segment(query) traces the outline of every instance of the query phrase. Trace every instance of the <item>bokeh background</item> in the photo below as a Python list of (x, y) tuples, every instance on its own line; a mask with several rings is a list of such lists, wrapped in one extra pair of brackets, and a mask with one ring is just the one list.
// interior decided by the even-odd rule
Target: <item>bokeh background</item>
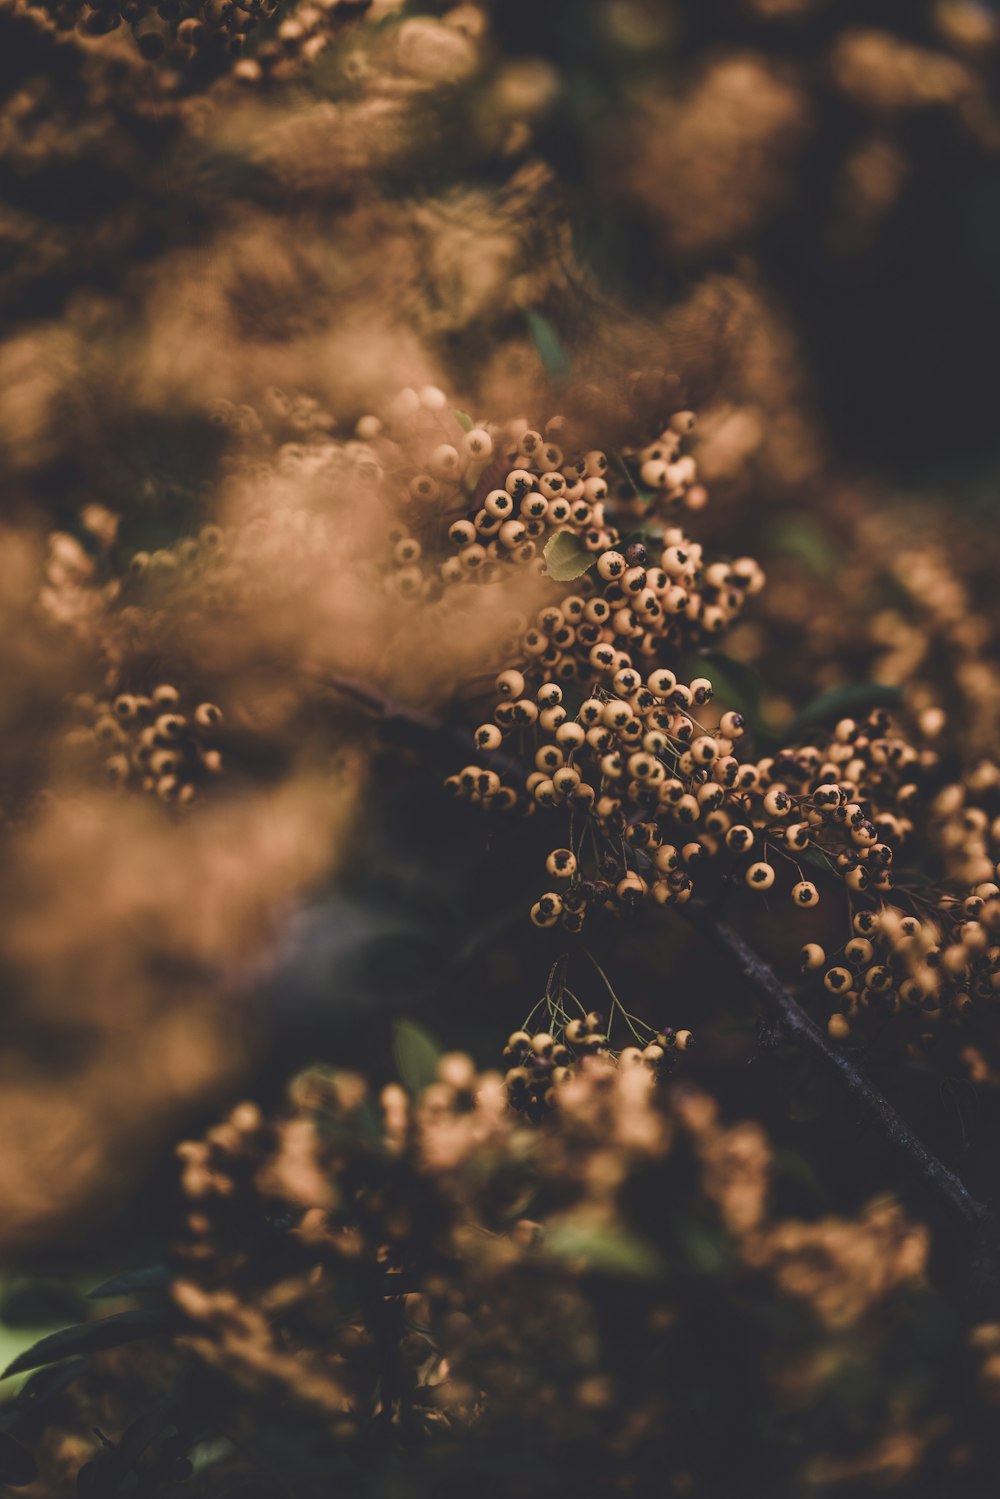
[[(707, 545), (760, 558), (770, 585), (730, 639), (719, 680), (765, 733), (780, 734), (820, 693), (857, 680), (903, 688), (916, 714), (938, 701), (970, 755), (995, 749), (999, 710), (997, 347), (1000, 343), (1000, 16), (980, 0), (552, 0), (546, 4), (291, 4), (236, 24), (214, 10), (184, 32), (185, 8), (0, 4), (0, 797), (3, 868), (0, 905), (3, 1329), (13, 1351), (68, 1314), (77, 1290), (116, 1268), (153, 1258), (178, 1209), (173, 1144), (243, 1095), (273, 1105), (295, 1070), (316, 1058), (392, 1076), (391, 1024), (404, 1014), (488, 1064), (541, 993), (556, 949), (523, 923), (523, 890), (545, 841), (491, 830), (439, 791), (481, 682), (486, 621), (452, 619), (412, 631), (354, 578), (355, 560), (385, 524), (344, 481), (332, 507), (308, 445), (350, 443), (360, 418), (429, 383), (477, 418), (523, 414), (538, 425), (568, 401), (600, 410), (610, 443), (628, 428), (623, 378), (642, 365), (661, 368), (700, 417), (698, 459), (712, 502), (696, 523)], [(651, 923), (603, 935), (596, 954), (640, 1015), (699, 1033), (690, 1073), (776, 1140), (778, 1205), (791, 1213), (850, 1212), (893, 1181), (893, 1165), (864, 1129), (831, 1122), (830, 1102), (805, 1064), (761, 1050), (753, 1007), (736, 1001), (734, 974), (691, 933)], [(131, 651), (149, 676), (225, 704), (224, 775), (190, 816), (111, 791), (70, 753), (77, 694), (100, 694)], [(323, 537), (300, 539), (293, 571), (249, 537), (250, 596), (221, 604), (214, 629), (170, 593), (160, 615), (105, 619), (99, 593), (120, 561), (247, 518), (287, 493), (315, 495)], [(1000, 1119), (989, 1091), (913, 1062), (880, 1079), (975, 1191), (989, 1195)], [(392, 717), (374, 732), (367, 708), (316, 686), (336, 674), (363, 680), (444, 729)], [(801, 940), (777, 910), (757, 921), (758, 940), (785, 973)], [(949, 1228), (909, 1182), (903, 1199), (932, 1224), (944, 1283), (952, 1273)], [(601, 986), (582, 957), (576, 982), (598, 1004)]]

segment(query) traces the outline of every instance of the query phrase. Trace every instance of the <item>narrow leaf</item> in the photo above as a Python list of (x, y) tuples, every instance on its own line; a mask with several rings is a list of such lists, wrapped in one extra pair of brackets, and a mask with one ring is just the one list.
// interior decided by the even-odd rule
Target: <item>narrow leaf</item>
[(77, 1379), (91, 1368), (90, 1360), (80, 1357), (69, 1359), (59, 1365), (42, 1367), (27, 1378), (12, 1403), (19, 1411), (27, 1408), (36, 1409), (63, 1392)]
[(472, 430), (474, 425), (472, 417), (467, 413), (458, 409), (454, 409), (453, 414), (459, 424), (465, 432)]
[(792, 739), (802, 730), (819, 724), (826, 720), (868, 712), (874, 708), (898, 703), (902, 695), (901, 687), (871, 682), (844, 684), (823, 693), (799, 713), (786, 733)]
[(115, 1275), (103, 1282), (88, 1293), (88, 1299), (107, 1299), (126, 1296), (145, 1291), (164, 1289), (169, 1285), (172, 1277), (167, 1265), (155, 1264)]
[(158, 1310), (133, 1310), (61, 1330), (44, 1337), (13, 1360), (0, 1378), (34, 1369), (66, 1357), (92, 1353), (122, 1345), (131, 1341), (165, 1332), (171, 1324), (166, 1312)]
[(594, 564), (595, 558), (573, 532), (564, 529), (556, 532), (549, 540), (544, 549), (544, 557), (548, 575), (559, 582), (569, 582), (585, 573)]
[(541, 314), (531, 309), (525, 308), (524, 315), (533, 341), (546, 374), (555, 381), (565, 381), (569, 375), (571, 367), (569, 358), (558, 335), (549, 320)]
[(719, 651), (709, 651), (695, 658), (696, 663), (704, 670), (713, 683), (717, 697), (730, 707), (741, 713), (751, 728), (756, 728), (759, 722), (760, 710), (761, 683), (757, 671), (750, 665)]
[(403, 1019), (396, 1022), (393, 1032), (393, 1051), (398, 1073), (403, 1084), (413, 1094), (417, 1094), (436, 1080), (438, 1062), (442, 1053), (437, 1043), (420, 1027), (411, 1021)]

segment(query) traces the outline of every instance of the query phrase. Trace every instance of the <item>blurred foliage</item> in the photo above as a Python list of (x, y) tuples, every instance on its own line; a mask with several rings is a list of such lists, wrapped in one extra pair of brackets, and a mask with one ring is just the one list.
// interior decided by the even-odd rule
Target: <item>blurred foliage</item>
[[(699, 1043), (683, 1071), (744, 1125), (681, 1125), (665, 1159), (629, 1166), (598, 1216), (519, 1229), (447, 1215), (420, 1221), (461, 1290), (423, 1283), (448, 1325), (415, 1365), (435, 1375), (419, 1441), (377, 1407), (394, 1297), (357, 1319), (324, 1252), (301, 1252), (302, 1201), (259, 1176), (275, 1141), (340, 1109), (285, 1101), (287, 1079), (318, 1056), (370, 1078), (369, 1110), (338, 1124), (349, 1185), (379, 1158), (377, 1089), (397, 1076), (416, 1096), (456, 1049), (491, 1067), (566, 943), (523, 925), (524, 897), (549, 847), (537, 821), (491, 828), (440, 790), (477, 703), (494, 622), (474, 617), (410, 628), (371, 590), (358, 562), (386, 522), (350, 465), (336, 471), (337, 511), (309, 464), (406, 388), (444, 387), (461, 433), (494, 413), (542, 418), (564, 405), (615, 452), (644, 420), (644, 389), (623, 398), (633, 370), (659, 370), (673, 405), (698, 405), (706, 545), (762, 562), (769, 586), (719, 649), (690, 658), (755, 731), (756, 753), (888, 699), (938, 729), (943, 763), (958, 778), (997, 750), (1000, 714), (995, 348), (1000, 337), (1000, 21), (978, 0), (500, 0), (486, 4), (86, 4), (0, 0), (0, 674), (0, 717), (3, 1247), (13, 1275), (0, 1304), (2, 1361), (32, 1372), (0, 1407), (0, 1482), (41, 1494), (268, 1496), (329, 1490), (394, 1499), (493, 1484), (543, 1494), (986, 1495), (994, 1484), (1000, 1348), (989, 1256), (974, 1267), (934, 1203), (790, 1049), (756, 1027), (742, 975), (682, 922), (643, 915), (588, 936), (589, 948), (644, 1023), (695, 1025)], [(136, 660), (143, 690), (176, 679), (191, 705), (225, 701), (218, 787), (197, 734), (185, 748), (207, 794), (193, 811), (134, 803), (67, 767), (66, 740)], [(324, 523), (285, 572), (252, 548), (248, 592), (213, 630), (165, 584), (139, 584), (133, 562), (253, 520), (252, 486), (285, 485)], [(927, 1057), (858, 1059), (976, 1194), (995, 1207), (1000, 1105), (988, 1058), (974, 1046), (960, 1076)], [(211, 1222), (234, 1256), (202, 1290), (235, 1297), (196, 1348), (169, 1292), (201, 1206), (181, 1197), (171, 1146), (179, 1131), (198, 1135), (246, 1092), (265, 1112), (247, 1158), (209, 1135), (212, 1166), (234, 1167), (242, 1216)], [(263, 1317), (266, 1362), (295, 1375), (302, 1349), (342, 1347), (364, 1418), (344, 1446), (293, 1387), (256, 1389), (254, 1359), (220, 1370), (217, 1355), (244, 1314)], [(473, 1190), (540, 1154), (547, 1215), (567, 1188), (552, 1163), (617, 1170), (593, 1140), (575, 1154), (552, 1120), (536, 1136), (518, 1120), (495, 1153), (464, 1159)], [(842, 941), (842, 910), (790, 914), (734, 896), (734, 914), (789, 983), (802, 940)], [(903, 1243), (923, 1245), (920, 1267), (834, 1330), (794, 1281), (821, 1272), (846, 1296)], [(724, 1203), (765, 1174), (773, 1259), (754, 1262)], [(409, 720), (315, 683), (322, 675), (372, 681), (412, 710)], [(462, 1317), (485, 1337), (469, 1387), (448, 1393), (442, 1358), (463, 1356)], [(424, 1201), (426, 1165), (409, 1157), (379, 1203)], [(569, 976), (588, 1006), (608, 998), (586, 953), (573, 952)], [(582, 576), (580, 544), (556, 537), (557, 576)], [(685, 1131), (731, 1159), (723, 1186)], [(431, 1415), (461, 1405), (453, 1441)], [(78, 1288), (106, 1281), (91, 1318)], [(475, 1108), (448, 1099), (459, 1132)]]

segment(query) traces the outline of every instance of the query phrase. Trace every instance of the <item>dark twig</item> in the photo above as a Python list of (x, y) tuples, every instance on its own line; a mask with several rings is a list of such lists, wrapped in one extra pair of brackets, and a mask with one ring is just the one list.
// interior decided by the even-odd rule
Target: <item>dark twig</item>
[(688, 919), (717, 946), (721, 946), (739, 965), (757, 993), (769, 1018), (777, 1024), (780, 1033), (808, 1052), (877, 1125), (882, 1138), (903, 1159), (949, 1213), (967, 1229), (983, 1232), (991, 1216), (988, 1208), (972, 1196), (958, 1176), (936, 1158), (847, 1052), (833, 1044), (776, 976), (772, 968), (757, 955), (742, 936), (720, 916), (702, 909), (693, 909)]

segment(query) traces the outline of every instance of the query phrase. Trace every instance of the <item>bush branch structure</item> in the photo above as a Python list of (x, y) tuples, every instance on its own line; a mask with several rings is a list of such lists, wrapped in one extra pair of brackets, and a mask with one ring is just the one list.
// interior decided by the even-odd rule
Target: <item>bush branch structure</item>
[[(779, 1030), (779, 1035), (813, 1058), (836, 1083), (845, 1097), (857, 1105), (888, 1146), (923, 1183), (953, 1223), (980, 1246), (990, 1233), (994, 1217), (989, 1207), (972, 1196), (958, 1175), (933, 1154), (880, 1090), (868, 1079), (852, 1055), (832, 1042), (806, 1012), (768, 964), (752, 949), (741, 934), (718, 913), (694, 902), (679, 912), (698, 933), (725, 951), (747, 978), (765, 1014)], [(326, 676), (325, 686), (370, 709), (379, 724), (405, 724), (421, 735), (430, 735), (440, 740), (451, 737), (445, 725), (386, 696), (382, 691), (354, 679)]]

